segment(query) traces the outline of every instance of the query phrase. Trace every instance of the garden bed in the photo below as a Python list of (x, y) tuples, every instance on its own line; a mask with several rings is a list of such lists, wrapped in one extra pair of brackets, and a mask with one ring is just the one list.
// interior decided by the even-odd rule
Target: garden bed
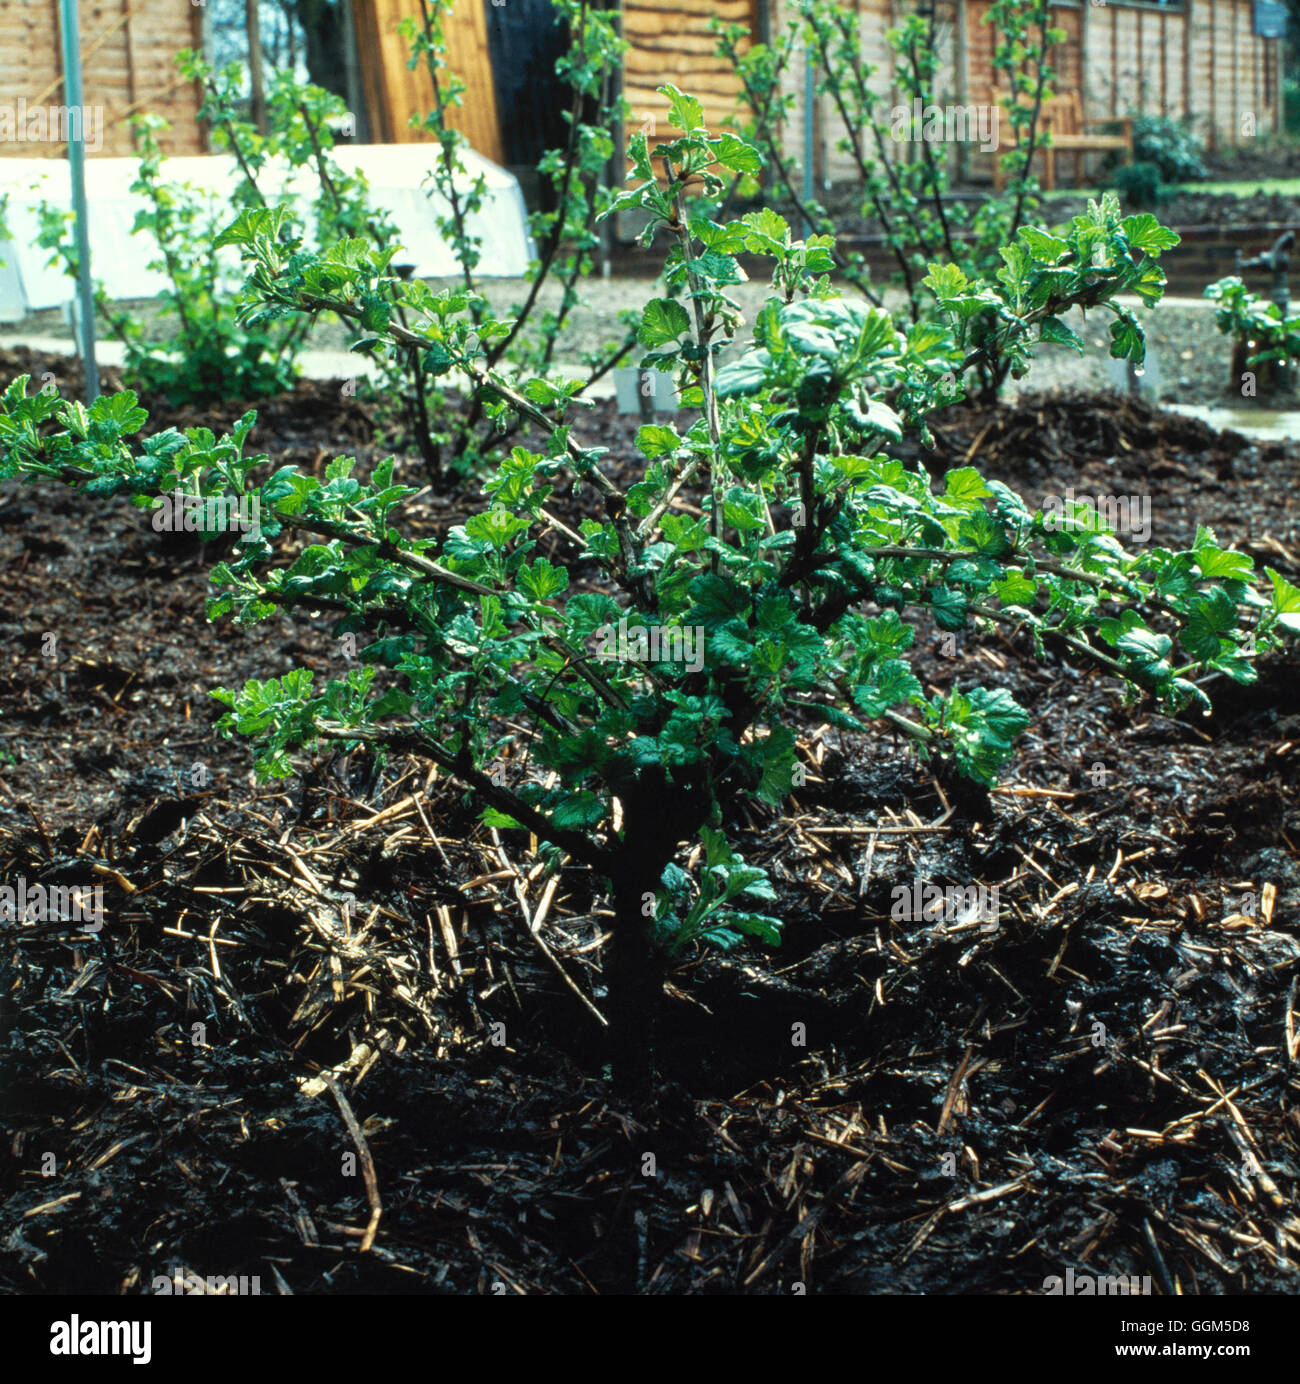
[[(1300, 226), (1300, 196), (1254, 189), (1244, 182), (1240, 193), (1200, 192), (1194, 183), (1176, 188), (1158, 210), (1162, 223), (1174, 227), (1215, 225), (1246, 229), (1279, 225), (1293, 227)], [(879, 234), (881, 225), (861, 215), (861, 190), (853, 185), (838, 184), (822, 192), (820, 199), (834, 220), (839, 234), (850, 236)], [(1100, 196), (1100, 183), (1052, 195), (1041, 200), (1041, 219), (1051, 222), (1066, 220), (1085, 210), (1088, 200)], [(988, 198), (988, 188), (954, 192), (955, 199), (969, 201), (973, 207)], [(789, 208), (783, 212), (797, 218)]]
[[(1243, 408), (1246, 418), (1254, 408), (1300, 406), (1300, 400), (1243, 399), (1231, 386), (1232, 343), (1216, 328), (1213, 304), (1181, 302), (1163, 302), (1157, 311), (1139, 313), (1154, 361), (1145, 383), (1165, 402), (1184, 404), (1218, 404)], [(1063, 346), (1041, 345), (1025, 382), (1008, 381), (1008, 388), (1040, 392), (1064, 385), (1094, 392), (1114, 385), (1124, 366), (1108, 359), (1110, 315), (1094, 312), (1086, 322), (1079, 310), (1071, 310), (1063, 318), (1084, 337), (1090, 348), (1083, 356)], [(589, 285), (584, 296), (588, 302), (574, 312), (564, 362), (571, 366), (585, 351), (598, 351), (620, 337), (619, 316), (645, 299), (646, 287), (644, 280), (617, 277)], [(323, 321), (316, 323), (310, 341), (313, 349), (343, 352), (348, 338), (340, 324)], [(761, 274), (732, 291), (751, 322), (770, 286)], [(485, 286), (487, 295), (498, 310), (506, 314), (525, 292), (519, 281), (494, 281)], [(47, 356), (41, 364), (67, 393), (67, 381), (78, 377), (75, 358)], [(544, 291), (539, 298), (544, 309), (554, 307), (556, 296)], [(241, 407), (233, 404), (221, 415), (232, 420)], [(886, 293), (891, 308), (899, 301), (893, 290)], [(448, 287), (450, 281), (432, 281), (436, 289)], [(25, 347), (9, 348), (27, 359)], [(612, 389), (611, 375), (600, 383)], [(336, 357), (327, 368), (339, 369)]]
[[(886, 731), (858, 737), (807, 722), (795, 728), (817, 770), (780, 816), (755, 806), (731, 827), (747, 858), (768, 868), (786, 930), (782, 948), (687, 954), (672, 971), (655, 1101), (629, 1107), (602, 1080), (598, 1026), (607, 902), (566, 871), (548, 891), (531, 881), (527, 834), (489, 831), (425, 762), (336, 756), (286, 785), (254, 786), (248, 745), (216, 738), (210, 689), (306, 664), (325, 676), (345, 667), (325, 619), (282, 618), (245, 631), (202, 624), (210, 552), (154, 533), (142, 512), (57, 488), (7, 485), (0, 494), (0, 618), (11, 655), (0, 681), (0, 874), (39, 880), (82, 868), (104, 884), (108, 922), (94, 938), (43, 926), (5, 933), (3, 1183), (7, 1203), (2, 1290), (143, 1292), (171, 1269), (260, 1276), (262, 1292), (790, 1292), (1038, 1293), (1049, 1274), (1143, 1274), (1165, 1293), (1296, 1291), (1297, 981), (1300, 970), (1300, 666), (1267, 661), (1253, 689), (1217, 682), (1212, 718), (1126, 711), (1117, 686), (1003, 637), (962, 635), (960, 662), (923, 626), (914, 668), (934, 688), (977, 676), (1034, 707), (1035, 723), (1003, 784), (988, 794), (916, 763)], [(1185, 544), (1199, 525), (1298, 580), (1297, 447), (1253, 444), (1131, 399), (1045, 395), (938, 416), (933, 469), (973, 463), (1037, 501), (1062, 490), (1150, 495), (1154, 543)], [(327, 381), (262, 404), (255, 444), (309, 471), (347, 452), (367, 471), (383, 450), (365, 410)], [(890, 919), (892, 887), (919, 877), (1001, 882), (1001, 921), (929, 925)], [(433, 534), (482, 507), (481, 496), (424, 494), (407, 506), (411, 534)], [(580, 428), (626, 463), (637, 423), (602, 402)], [(152, 420), (223, 427), (242, 411), (234, 406)], [(558, 493), (552, 508), (569, 525), (584, 515), (577, 495)], [(53, 363), (0, 354), (5, 378)], [(360, 1250), (374, 1206), (383, 1207), (374, 1245)]]
[[(1184, 242), (1161, 258), (1172, 294), (1198, 297), (1207, 283), (1235, 272), (1234, 252), (1239, 249), (1244, 259), (1268, 249), (1282, 231), (1300, 229), (1300, 197), (1277, 192), (1251, 191), (1246, 183), (1241, 194), (1198, 191), (1195, 185), (1178, 188), (1155, 209), (1162, 223), (1178, 230)], [(820, 194), (834, 221), (841, 249), (863, 253), (875, 277), (883, 280), (897, 268), (879, 222), (862, 215), (860, 188), (838, 184)], [(1090, 199), (1101, 196), (1099, 188), (1084, 188), (1044, 199), (1029, 224), (1058, 225), (1084, 212)], [(968, 203), (972, 212), (989, 197), (988, 189), (953, 193), (954, 200)], [(1293, 297), (1300, 300), (1300, 256), (1291, 255), (1290, 276)], [(1269, 274), (1251, 270), (1249, 283), (1266, 296), (1270, 286)], [(780, 208), (797, 225), (799, 217), (791, 207)]]

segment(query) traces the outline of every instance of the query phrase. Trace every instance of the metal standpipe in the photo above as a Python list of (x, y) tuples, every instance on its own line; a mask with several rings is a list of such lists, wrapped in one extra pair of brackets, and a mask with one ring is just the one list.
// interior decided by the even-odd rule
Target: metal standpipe
[(1294, 247), (1296, 236), (1295, 231), (1287, 231), (1278, 237), (1269, 251), (1261, 253), (1249, 259), (1243, 259), (1239, 248), (1234, 255), (1239, 276), (1243, 270), (1259, 268), (1268, 271), (1272, 276), (1270, 296), (1272, 301), (1279, 309), (1283, 321), (1289, 316), (1290, 301), (1289, 278), (1289, 251)]
[(78, 112), (75, 121), (70, 118), (64, 122), (68, 135), (68, 158), (78, 260), (79, 346), (84, 372), (87, 404), (92, 403), (100, 393), (95, 348), (94, 298), (92, 285), (85, 178), (85, 107), (83, 99), (77, 0), (60, 0), (60, 19), (64, 77), (64, 95), (68, 113)]

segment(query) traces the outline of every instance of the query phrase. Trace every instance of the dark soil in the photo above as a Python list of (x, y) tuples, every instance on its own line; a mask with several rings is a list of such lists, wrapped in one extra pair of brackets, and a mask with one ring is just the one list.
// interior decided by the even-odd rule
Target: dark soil
[[(209, 551), (153, 533), (143, 512), (47, 486), (0, 489), (0, 879), (104, 885), (104, 930), (3, 925), (0, 1292), (143, 1292), (172, 1269), (259, 1276), (262, 1292), (764, 1293), (1037, 1293), (1053, 1273), (1145, 1274), (1158, 1294), (1297, 1291), (1299, 1142), (1296, 990), (1300, 967), (1300, 667), (1294, 658), (1265, 664), (1257, 687), (1213, 686), (1214, 716), (1171, 720), (1016, 640), (963, 636), (954, 661), (926, 629), (918, 670), (932, 686), (1007, 685), (1036, 717), (1009, 779), (987, 794), (911, 759), (886, 731), (866, 738), (800, 726), (810, 777), (782, 815), (752, 809), (733, 824), (745, 855), (770, 869), (787, 927), (782, 949), (686, 955), (670, 972), (656, 1100), (629, 1106), (608, 1089), (596, 1021), (608, 903), (576, 869), (545, 885), (522, 832), (494, 834), (425, 763), (333, 756), (281, 784), (255, 785), (246, 743), (216, 738), (209, 688), (307, 665), (323, 679), (347, 666), (326, 622), (298, 615), (242, 630), (202, 623)], [(973, 462), (1036, 499), (1055, 490), (1150, 495), (1154, 543), (1185, 543), (1200, 523), (1296, 580), (1300, 567), (1296, 448), (1255, 444), (1121, 398), (1052, 396), (941, 417), (933, 469)], [(341, 451), (370, 466), (378, 451), (366, 413), (334, 386), (306, 384), (261, 408), (255, 440), (275, 461), (318, 467)], [(999, 921), (905, 922), (890, 918), (893, 886), (918, 878), (999, 886)], [(484, 503), (472, 495), (423, 495), (408, 506), (411, 528), (435, 532)], [(602, 404), (584, 427), (624, 458), (637, 423)], [(371, 1203), (362, 1144), (373, 1158), (378, 1234), (363, 1250)], [(155, 422), (228, 424), (241, 409)], [(576, 523), (581, 497), (560, 494), (553, 508)], [(4, 379), (41, 362), (0, 355)]]

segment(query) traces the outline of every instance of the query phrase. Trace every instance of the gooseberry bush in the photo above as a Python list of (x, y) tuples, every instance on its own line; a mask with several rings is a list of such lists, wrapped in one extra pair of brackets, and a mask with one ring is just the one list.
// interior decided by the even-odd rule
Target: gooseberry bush
[[(266, 134), (246, 117), (246, 75), (238, 62), (216, 70), (191, 49), (176, 58), (179, 72), (204, 92), (199, 117), (208, 127), (214, 152), (232, 155), (237, 175), (229, 203), (188, 184), (168, 180), (156, 137), (167, 125), (156, 116), (137, 116), (134, 125), (140, 160), (132, 190), (146, 201), (132, 229), (150, 246), (150, 266), (166, 276), (159, 326), (148, 325), (96, 287), (96, 313), (125, 347), (125, 378), (134, 388), (161, 393), (174, 405), (266, 397), (291, 387), (313, 321), (304, 314), (253, 324), (239, 321), (219, 235), (231, 208), (290, 208), (297, 188), (311, 187), (310, 225), (297, 224), (288, 212), (279, 227), (288, 254), (312, 254), (346, 236), (383, 250), (397, 240), (390, 214), (375, 204), (363, 173), (342, 167), (334, 153), (339, 135), (353, 120), (339, 95), (275, 72), (268, 91)], [(552, 0), (554, 22), (565, 25), (569, 44), (556, 69), (568, 97), (565, 140), (544, 153), (537, 170), (549, 204), (529, 218), (537, 256), (527, 269), (525, 294), (503, 332), (485, 341), (484, 362), (539, 374), (552, 373), (602, 246), (597, 223), (613, 196), (607, 174), (615, 149), (610, 125), (626, 116), (626, 105), (613, 94), (613, 77), (625, 48), (613, 18), (589, 0)], [(430, 142), (411, 151), (425, 162), (434, 224), (453, 253), (471, 317), (484, 317), (482, 216), (487, 190), (483, 176), (471, 177), (465, 158), (468, 140), (452, 123), (466, 87), (446, 66), (446, 27), (453, 0), (432, 0), (400, 25), (412, 64), (427, 67), (433, 107), (414, 121)], [(449, 394), (446, 373), (428, 374), (418, 349), (377, 350), (378, 375), (358, 388), (380, 423), (396, 422), (403, 443), (419, 452), (431, 482), (482, 475), (492, 457), (511, 448), (514, 428), (497, 426), (474, 387)], [(71, 278), (78, 272), (71, 214), (47, 204), (42, 209), (41, 243)], [(617, 339), (583, 355), (579, 394), (620, 364), (637, 346), (633, 323)], [(361, 353), (370, 354), (374, 335), (362, 321), (350, 323)]]
[[(567, 28), (568, 48), (555, 66), (568, 103), (563, 115), (567, 130), (562, 145), (546, 150), (536, 167), (545, 205), (530, 216), (530, 232), (538, 254), (528, 267), (526, 292), (503, 327), (483, 338), (482, 365), (538, 375), (557, 373), (557, 355), (602, 248), (598, 227), (614, 196), (607, 173), (616, 152), (611, 129), (630, 115), (625, 101), (614, 93), (614, 79), (628, 45), (620, 36), (616, 14), (589, 0), (552, 0), (552, 21)], [(432, 108), (414, 124), (431, 140), (433, 151), (427, 184), (445, 210), (435, 216), (437, 228), (456, 259), (470, 317), (485, 321), (490, 312), (482, 288), (483, 239), (475, 226), (486, 201), (483, 177), (470, 178), (463, 156), (469, 141), (451, 122), (465, 95), (465, 82), (447, 68), (446, 24), (452, 20), (453, 0), (431, 0), (399, 26), (411, 52), (410, 64), (427, 68), (433, 95)], [(425, 378), (420, 396), (424, 425), (415, 435), (432, 481), (441, 482), (448, 471), (461, 478), (479, 476), (513, 442), (517, 427), (508, 421), (501, 425), (473, 380), (457, 379), (462, 393), (453, 399), (443, 387), (445, 371)], [(622, 337), (582, 356), (583, 375), (556, 397), (565, 402), (584, 392), (626, 358), (636, 347), (635, 322), (625, 323)], [(379, 350), (379, 399), (391, 386), (397, 362), (390, 350)], [(544, 306), (546, 286), (555, 288), (554, 306)]]
[(1217, 304), (1215, 319), (1217, 329), (1232, 340), (1242, 363), (1253, 369), (1263, 366), (1287, 368), (1300, 362), (1300, 315), (1285, 316), (1278, 304), (1262, 298), (1247, 287), (1239, 276), (1227, 276), (1206, 287), (1203, 296)]
[[(269, 397), (292, 388), (311, 324), (307, 318), (251, 328), (236, 315), (239, 275), (219, 252), (219, 236), (232, 207), (290, 206), (296, 177), (309, 173), (319, 189), (312, 205), (314, 245), (328, 245), (344, 234), (362, 234), (373, 223), (390, 235), (393, 227), (371, 212), (364, 180), (341, 169), (330, 156), (335, 140), (332, 127), (348, 117), (344, 102), (334, 94), (277, 72), (271, 84), (268, 102), (269, 133), (262, 134), (240, 114), (243, 73), (238, 63), (216, 71), (189, 49), (176, 57), (180, 72), (204, 91), (199, 117), (209, 128), (214, 151), (233, 155), (237, 175), (229, 198), (171, 178), (158, 141), (168, 122), (148, 113), (132, 117), (139, 164), (130, 189), (143, 199), (131, 231), (148, 248), (149, 268), (165, 276), (157, 321), (149, 323), (109, 296), (101, 282), (94, 285), (95, 314), (124, 347), (124, 377), (133, 387), (165, 397), (174, 406)], [(72, 214), (45, 201), (40, 208), (41, 231), (38, 241), (70, 278), (77, 277), (78, 261)], [(268, 189), (267, 167), (276, 164), (281, 175), (273, 192)]]
[[(219, 730), (253, 738), (262, 774), (287, 778), (304, 752), (359, 748), (422, 755), (471, 796), (489, 826), (533, 835), (552, 870), (566, 860), (587, 868), (613, 900), (606, 1006), (615, 1076), (636, 1084), (648, 1077), (667, 954), (701, 942), (780, 941), (774, 889), (728, 834), (737, 800), (779, 813), (804, 782), (797, 733), (808, 722), (864, 734), (881, 722), (980, 784), (993, 782), (1031, 718), (1007, 690), (967, 681), (947, 693), (927, 692), (908, 661), (922, 619), (948, 632), (1002, 625), (1108, 672), (1169, 710), (1206, 705), (1205, 677), (1251, 682), (1254, 657), (1300, 629), (1300, 592), (1275, 573), (1257, 587), (1250, 557), (1222, 548), (1203, 530), (1189, 550), (1127, 549), (1082, 505), (1067, 524), (1031, 511), (1007, 485), (963, 465), (939, 480), (889, 454), (959, 387), (953, 370), (974, 353), (1018, 360), (1064, 331), (1058, 315), (1072, 305), (1115, 313), (1114, 352), (1140, 359), (1142, 334), (1112, 296), (1136, 286), (1153, 302), (1163, 282), (1156, 260), (1174, 238), (1149, 216), (1121, 218), (1114, 200), (1094, 204), (1060, 236), (1022, 229), (995, 279), (970, 280), (953, 264), (928, 274), (937, 318), (905, 328), (807, 269), (807, 248), (772, 211), (726, 222), (712, 218), (725, 177), (756, 154), (742, 139), (705, 130), (698, 102), (669, 86), (674, 137), (633, 141), (631, 182), (612, 205), (643, 210), (665, 247), (666, 295), (646, 302), (639, 323), (645, 361), (676, 373), (687, 418), (640, 428), (638, 464), (619, 472), (561, 389), (535, 376), (517, 378), (486, 362), (509, 325), (472, 313), (468, 293), (407, 282), (390, 272), (395, 250), (348, 238), (316, 256), (286, 249), (283, 207), (245, 208), (222, 238), (240, 249), (249, 271), (240, 312), (251, 323), (326, 310), (360, 321), (391, 351), (418, 351), (429, 375), (461, 377), (491, 415), (529, 428), (483, 484), (483, 508), (438, 539), (405, 535), (400, 515), (413, 493), (386, 460), (364, 481), (343, 456), (316, 477), (252, 451), (253, 413), (221, 439), (203, 428), (142, 435), (147, 416), (128, 391), (83, 407), (14, 382), (0, 398), (2, 475), (59, 480), (147, 507), (174, 489), (256, 505), (260, 521), (213, 571), (208, 614), (248, 626), (295, 606), (332, 612), (336, 634), (364, 635), (359, 664), (322, 685), (303, 667), (212, 693), (226, 709)], [(767, 256), (774, 288), (745, 341), (731, 289), (741, 279), (740, 252)], [(571, 481), (591, 512), (571, 523), (554, 512), (557, 488)]]
[[(949, 22), (933, 7), (909, 14), (884, 35), (893, 63), (888, 82), (867, 56), (863, 15), (838, 0), (793, 0), (790, 23), (767, 44), (754, 42), (745, 26), (713, 20), (719, 53), (735, 67), (744, 104), (741, 126), (762, 152), (766, 191), (790, 203), (818, 234), (811, 242), (861, 294), (881, 306), (862, 254), (842, 255), (833, 248), (833, 221), (819, 202), (807, 200), (796, 184), (798, 165), (786, 152), (787, 131), (797, 100), (791, 75), (799, 58), (813, 62), (817, 95), (831, 105), (844, 131), (837, 145), (857, 170), (861, 215), (878, 225), (897, 266), (896, 280), (907, 294), (906, 314), (915, 322), (936, 315), (925, 277), (934, 262), (954, 264), (971, 277), (993, 277), (1022, 226), (1039, 208), (1038, 184), (1031, 171), (1034, 153), (1051, 141), (1043, 117), (1056, 78), (1048, 57), (1066, 35), (1052, 26), (1050, 0), (994, 0), (983, 20), (994, 29), (991, 62), (1004, 101), (999, 107), (943, 106), (941, 29)], [(951, 195), (956, 158), (972, 148), (994, 153), (1007, 176), (1002, 191), (979, 199), (974, 208)], [(979, 398), (989, 401), (1001, 389), (1012, 363), (1004, 356), (978, 357), (968, 367), (979, 381)], [(961, 110), (962, 125), (934, 139), (914, 113)], [(759, 188), (754, 169), (737, 174), (736, 190)], [(979, 110), (986, 121), (981, 134), (976, 129)]]

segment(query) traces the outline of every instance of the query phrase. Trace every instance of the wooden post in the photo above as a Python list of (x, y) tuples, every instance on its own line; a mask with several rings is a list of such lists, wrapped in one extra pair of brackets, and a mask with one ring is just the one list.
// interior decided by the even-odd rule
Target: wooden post
[[(208, 10), (206, 6), (191, 6), (190, 26), (192, 39), (191, 46), (207, 60), (211, 60), (210, 30), (208, 23)], [(210, 153), (211, 145), (210, 131), (205, 124), (194, 119), (193, 126), (198, 136), (199, 152)], [(195, 96), (195, 108), (202, 104), (203, 94), (200, 84), (196, 81), (193, 85)]]
[(1209, 126), (1207, 144), (1211, 151), (1217, 150), (1217, 104), (1215, 88), (1216, 69), (1215, 54), (1215, 9), (1214, 0), (1206, 0), (1209, 30), (1209, 103), (1208, 118)]
[(373, 0), (353, 0), (352, 6), (358, 52), (359, 67), (366, 109), (368, 136), (372, 143), (394, 143), (397, 137), (392, 124), (389, 99), (388, 63), (382, 45), (379, 20)]
[(135, 67), (131, 26), (130, 0), (122, 0), (123, 24), (123, 33), (127, 86), (127, 105), (133, 105), (137, 99), (135, 79)]
[(266, 134), (267, 123), (262, 50), (260, 39), (259, 0), (245, 0), (246, 25), (248, 34), (250, 79), (251, 87), (251, 120), (259, 133)]

